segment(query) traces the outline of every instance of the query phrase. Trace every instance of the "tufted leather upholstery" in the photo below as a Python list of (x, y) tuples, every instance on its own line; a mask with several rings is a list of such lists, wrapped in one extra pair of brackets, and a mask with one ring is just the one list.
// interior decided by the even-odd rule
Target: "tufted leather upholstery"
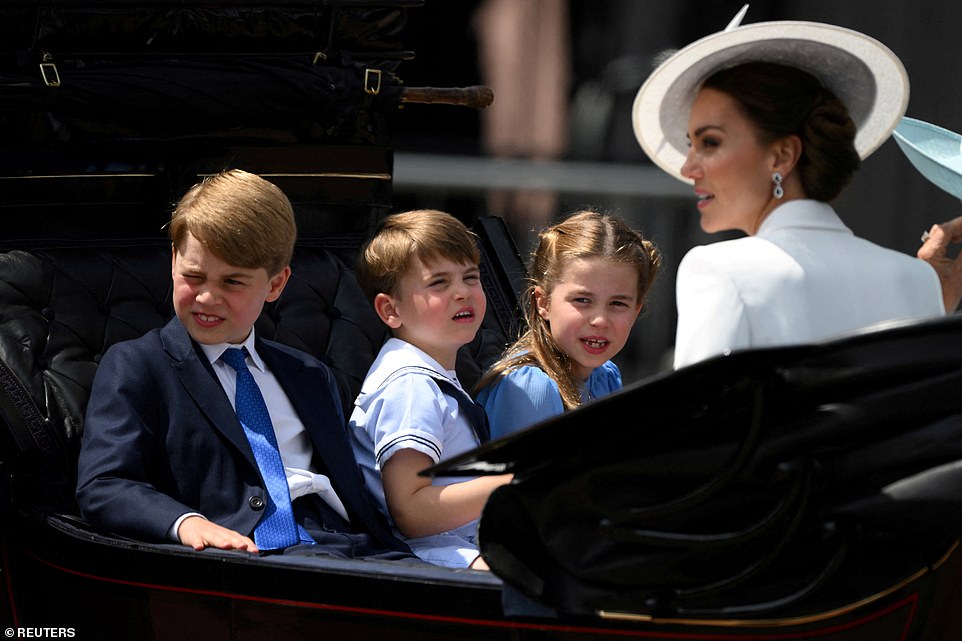
[[(172, 315), (169, 243), (160, 239), (117, 245), (116, 241), (12, 250), (0, 254), (0, 414), (11, 442), (17, 465), (56, 481), (51, 487), (61, 486), (52, 499), (62, 509), (71, 509), (74, 468), (88, 395), (100, 356), (115, 342), (133, 338), (168, 321)], [(348, 412), (367, 370), (388, 333), (358, 287), (351, 266), (360, 238), (347, 239), (335, 236), (298, 245), (292, 263), (293, 275), (281, 299), (267, 306), (256, 326), (259, 334), (310, 352), (332, 365)], [(482, 369), (496, 358), (507, 341), (505, 320), (495, 318), (504, 292), (495, 292), (488, 317), (476, 340), (459, 354), (458, 373), (466, 388), (475, 382)], [(492, 265), (485, 265), (482, 272), (491, 276)], [(488, 277), (486, 287), (496, 284)]]

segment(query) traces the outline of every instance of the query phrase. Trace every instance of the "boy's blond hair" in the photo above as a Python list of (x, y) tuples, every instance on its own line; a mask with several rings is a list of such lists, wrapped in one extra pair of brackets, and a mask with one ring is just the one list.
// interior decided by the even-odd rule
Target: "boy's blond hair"
[(286, 195), (274, 184), (258, 176), (239, 169), (233, 169), (209, 177), (192, 187), (181, 199), (174, 210), (169, 226), (169, 233), (175, 250), (182, 251), (188, 233), (220, 259), (232, 265), (247, 268), (264, 268), (270, 276), (279, 273), (290, 263), (297, 233), (292, 205)]
[(374, 235), (363, 247), (357, 260), (356, 271), (358, 281), (367, 298), (372, 301), (380, 293), (397, 296), (399, 283), (414, 256), (426, 263), (441, 257), (461, 264), (479, 264), (480, 256), (475, 235), (455, 217), (442, 211), (426, 209), (409, 211), (391, 215), (382, 220)]

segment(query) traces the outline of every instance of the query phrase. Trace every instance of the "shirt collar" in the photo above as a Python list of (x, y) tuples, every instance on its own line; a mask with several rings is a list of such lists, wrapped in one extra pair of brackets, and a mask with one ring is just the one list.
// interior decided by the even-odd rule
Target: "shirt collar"
[(255, 343), (255, 330), (252, 328), (247, 338), (242, 344), (221, 343), (213, 344), (201, 344), (200, 347), (212, 365), (218, 361), (226, 349), (235, 348), (246, 348), (255, 367), (262, 371), (266, 370), (264, 363), (254, 347)]
[(439, 363), (424, 351), (414, 345), (396, 337), (391, 337), (384, 344), (362, 385), (362, 391), (369, 392), (380, 387), (384, 380), (398, 369), (408, 366), (419, 366), (429, 369), (446, 378), (458, 387), (462, 389), (455, 370), (447, 370)]
[(841, 220), (830, 204), (810, 199), (791, 200), (780, 205), (765, 218), (757, 231), (756, 236), (764, 237), (782, 229), (791, 227), (800, 228), (830, 230), (853, 233)]

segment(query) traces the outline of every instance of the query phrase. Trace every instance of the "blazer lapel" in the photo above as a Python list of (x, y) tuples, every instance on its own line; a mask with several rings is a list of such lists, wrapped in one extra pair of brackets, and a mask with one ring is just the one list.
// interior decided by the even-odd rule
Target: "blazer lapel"
[(340, 408), (336, 390), (327, 391), (328, 378), (326, 370), (313, 362), (294, 356), (258, 340), (257, 349), (287, 394), (310, 437), (317, 457), (324, 466), (342, 501), (353, 518), (361, 518), (370, 529), (378, 526), (371, 501), (366, 500), (364, 484), (349, 441), (343, 412)]
[(291, 403), (301, 420), (311, 439), (317, 454), (330, 472), (341, 479), (346, 455), (348, 461), (353, 462), (353, 453), (346, 438), (347, 432), (339, 402), (334, 400), (336, 389), (328, 393), (326, 371), (305, 360), (276, 349), (271, 345), (258, 340), (257, 349), (286, 393)]
[(175, 318), (161, 330), (161, 339), (165, 350), (170, 357), (172, 369), (179, 378), (186, 394), (217, 430), (223, 434), (256, 470), (257, 465), (247, 438), (228, 399), (206, 359), (199, 354), (183, 325)]

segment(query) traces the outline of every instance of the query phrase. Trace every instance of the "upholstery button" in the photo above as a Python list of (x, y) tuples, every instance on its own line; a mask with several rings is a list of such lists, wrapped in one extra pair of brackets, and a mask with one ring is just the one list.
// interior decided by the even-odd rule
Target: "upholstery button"
[(251, 496), (249, 499), (249, 506), (254, 510), (259, 511), (264, 509), (266, 505), (264, 499), (260, 496)]

